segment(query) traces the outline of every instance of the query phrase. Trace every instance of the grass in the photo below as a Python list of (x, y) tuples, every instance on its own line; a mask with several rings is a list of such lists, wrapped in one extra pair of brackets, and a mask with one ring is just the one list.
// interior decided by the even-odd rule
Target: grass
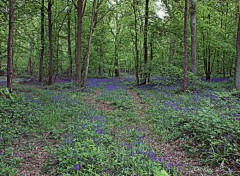
[[(181, 141), (178, 147), (184, 150), (190, 159), (197, 160), (201, 165), (191, 168), (193, 173), (197, 169), (205, 173), (214, 174), (214, 168), (222, 169), (227, 174), (239, 174), (240, 166), (240, 130), (240, 113), (239, 98), (240, 92), (233, 89), (231, 80), (223, 83), (220, 79), (215, 83), (208, 83), (201, 81), (190, 87), (188, 92), (182, 92), (181, 81), (175, 80), (168, 77), (156, 77), (152, 79), (152, 83), (145, 86), (133, 87), (134, 79), (130, 77), (115, 79), (88, 79), (88, 90), (80, 90), (76, 84), (71, 82), (57, 83), (51, 86), (14, 83), (15, 95), (10, 99), (1, 94), (0, 101), (0, 114), (1, 118), (0, 133), (0, 175), (20, 175), (26, 172), (31, 172), (26, 165), (39, 158), (44, 165), (40, 168), (33, 165), (29, 165), (40, 174), (64, 175), (180, 175), (188, 173), (187, 165), (180, 163), (173, 163), (164, 152), (154, 145), (164, 145), (169, 141)], [(138, 95), (144, 106), (134, 98), (129, 89)], [(37, 157), (43, 152), (47, 153), (42, 157)], [(100, 108), (103, 103), (106, 108)], [(40, 159), (45, 157), (48, 159)]]

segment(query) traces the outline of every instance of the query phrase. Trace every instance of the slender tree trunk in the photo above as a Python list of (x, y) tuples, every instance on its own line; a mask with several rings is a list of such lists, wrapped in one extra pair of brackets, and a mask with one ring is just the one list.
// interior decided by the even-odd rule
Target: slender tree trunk
[(145, 17), (144, 32), (144, 63), (145, 67), (144, 76), (143, 84), (146, 84), (148, 72), (149, 72), (148, 65), (148, 44), (147, 46), (148, 38), (148, 22), (149, 14), (148, 16), (149, 10), (149, 0), (146, 0), (145, 9)]
[(101, 32), (101, 36), (100, 49), (100, 58), (99, 71), (99, 75), (102, 79), (103, 78), (104, 70), (104, 17), (102, 20)]
[(197, 73), (197, 68), (196, 51), (196, 0), (191, 0), (191, 15), (190, 19), (191, 29), (191, 62), (192, 72), (195, 76)]
[(52, 1), (50, 0), (48, 0), (48, 21), (49, 37), (49, 75), (48, 84), (51, 85), (53, 81), (53, 55), (52, 40)]
[(93, 3), (92, 10), (91, 23), (89, 35), (88, 46), (87, 57), (85, 71), (84, 79), (83, 84), (84, 88), (86, 86), (88, 74), (89, 65), (90, 57), (90, 51), (92, 36), (94, 26), (94, 22), (95, 12), (96, 4), (97, 0), (94, 0)]
[[(77, 10), (74, 14), (74, 31), (75, 37), (74, 35), (75, 41), (74, 39), (75, 44), (74, 51), (74, 59), (75, 65), (76, 67), (77, 54), (77, 26), (78, 22), (77, 19), (78, 21), (77, 14)], [(75, 79), (76, 77), (76, 73), (75, 74)], [(76, 68), (75, 69), (76, 72)]]
[(1, 35), (0, 37), (0, 75), (1, 77), (2, 65), (2, 46)]
[(237, 54), (236, 61), (236, 67), (235, 80), (236, 88), (239, 89), (240, 89), (240, 5), (238, 5), (238, 28), (237, 35), (236, 50)]
[(208, 58), (207, 67), (206, 80), (209, 81), (210, 81), (211, 77), (211, 50), (210, 45), (209, 43), (207, 48)]
[(40, 83), (42, 81), (43, 71), (43, 67), (44, 51), (44, 46), (45, 48), (44, 43), (44, 8), (45, 8), (44, 4), (44, 0), (42, 0), (41, 15), (41, 52), (39, 64), (39, 77), (38, 79)]
[[(71, 8), (69, 7), (68, 12), (68, 26), (67, 30), (68, 36), (68, 47), (69, 63), (69, 78), (72, 79), (72, 55), (71, 40)], [(69, 0), (67, 1), (68, 5), (69, 6)]]
[(12, 84), (13, 68), (13, 48), (14, 32), (14, 2), (15, 4), (14, 0), (9, 0), (9, 31), (8, 40), (7, 53), (8, 57), (7, 68), (7, 87), (10, 93), (12, 93)]
[(81, 66), (81, 56), (82, 40), (82, 25), (83, 9), (83, 2), (82, 0), (78, 0), (77, 13), (78, 18), (77, 27), (77, 45), (76, 49), (77, 54), (76, 61), (76, 80), (80, 85), (81, 83), (82, 74), (81, 71), (82, 73)]
[(170, 36), (169, 49), (169, 64), (173, 64), (173, 57), (174, 53), (173, 48), (173, 43), (172, 36)]
[(29, 46), (29, 51), (28, 66), (28, 70), (27, 71), (29, 75), (32, 75), (33, 71), (32, 66), (32, 57), (33, 43), (33, 39), (30, 39)]
[(119, 77), (120, 74), (119, 69), (118, 54), (119, 40), (120, 28), (119, 23), (118, 14), (116, 14), (116, 28), (115, 41), (114, 56), (114, 68), (115, 76), (118, 77)]
[(153, 32), (151, 35), (150, 49), (150, 64), (149, 71), (148, 75), (147, 82), (150, 83), (151, 69), (152, 62), (153, 58), (153, 40), (154, 42), (153, 37)]
[(217, 51), (216, 59), (217, 67), (217, 73), (218, 75), (220, 71), (219, 58), (220, 56), (218, 48)]
[(185, 4), (184, 19), (184, 90), (188, 89), (187, 88), (187, 21), (188, 5), (188, 0), (185, 0)]
[[(208, 44), (206, 49), (207, 57), (207, 65), (206, 80), (209, 81), (210, 81), (211, 77), (211, 54), (210, 39), (210, 35), (209, 28), (207, 34), (207, 38)], [(208, 25), (210, 28), (210, 13), (208, 16)]]
[(134, 22), (135, 38), (135, 43), (134, 41), (136, 55), (135, 58), (136, 56), (135, 61), (135, 73), (137, 85), (139, 85), (139, 57), (138, 42), (138, 38), (137, 23), (137, 15), (136, 8), (136, 4), (134, 3), (136, 3), (134, 0), (133, 4), (134, 18)]

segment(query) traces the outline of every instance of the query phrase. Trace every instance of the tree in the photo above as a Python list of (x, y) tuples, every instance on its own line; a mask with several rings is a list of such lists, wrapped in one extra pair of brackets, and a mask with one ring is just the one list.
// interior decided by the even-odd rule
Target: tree
[(45, 43), (44, 32), (44, 16), (45, 18), (44, 11), (45, 11), (44, 0), (42, 0), (41, 5), (41, 51), (39, 65), (39, 77), (38, 79), (40, 83), (42, 80), (43, 72), (43, 68), (44, 52), (44, 46), (45, 48), (44, 43)]
[(52, 0), (48, 0), (48, 28), (49, 32), (48, 30), (49, 46), (49, 68), (48, 72), (49, 70), (49, 75), (48, 84), (51, 85), (53, 81), (53, 54), (52, 39)]
[(2, 42), (0, 37), (0, 74), (1, 76), (2, 66)]
[(69, 78), (72, 79), (72, 55), (71, 40), (71, 8), (69, 2), (69, 0), (67, 0), (68, 10), (67, 14), (68, 16), (67, 28), (68, 40), (68, 48), (69, 64)]
[(146, 84), (147, 80), (148, 72), (149, 72), (148, 65), (148, 26), (149, 10), (149, 0), (146, 0), (145, 9), (145, 17), (144, 32), (144, 45), (143, 43), (144, 47), (144, 62), (145, 66), (144, 77), (143, 84)]
[(81, 66), (81, 56), (82, 40), (82, 26), (83, 10), (83, 2), (82, 0), (78, 0), (77, 9), (77, 15), (78, 19), (77, 24), (77, 36), (76, 53), (77, 53), (76, 58), (76, 79), (77, 83), (79, 83), (80, 84), (82, 80), (81, 79), (82, 75)]
[(101, 35), (100, 44), (100, 56), (99, 71), (99, 75), (102, 79), (103, 78), (104, 72), (104, 35), (105, 31), (104, 28), (105, 30), (104, 25), (104, 18), (102, 19), (101, 28), (101, 32), (100, 37)]
[(33, 33), (31, 38), (30, 36), (29, 47), (29, 52), (28, 63), (28, 67), (27, 72), (30, 76), (31, 75), (33, 74), (32, 61), (33, 46), (33, 42), (34, 38), (33, 37)]
[(91, 23), (90, 27), (89, 38), (88, 42), (87, 57), (85, 69), (85, 73), (83, 83), (83, 87), (85, 87), (87, 82), (88, 72), (90, 57), (90, 51), (92, 36), (94, 25), (95, 21), (94, 20), (95, 16), (95, 12), (96, 4), (97, 0), (95, 0), (93, 1), (92, 10)]
[(12, 93), (12, 83), (13, 67), (13, 48), (14, 32), (14, 5), (15, 1), (13, 0), (9, 0), (9, 33), (8, 38), (7, 55), (8, 60), (7, 65), (7, 86), (10, 93)]
[(188, 5), (188, 0), (185, 0), (185, 4), (184, 17), (184, 90), (188, 89), (187, 88), (187, 21)]
[(138, 42), (138, 38), (137, 23), (137, 15), (136, 6), (136, 2), (135, 0), (132, 4), (132, 6), (134, 14), (134, 29), (135, 35), (134, 37), (135, 41), (134, 39), (135, 53), (135, 74), (137, 85), (139, 85), (139, 57)]
[(235, 80), (236, 88), (239, 89), (240, 89), (240, 4), (238, 7), (238, 24), (237, 37), (236, 48), (237, 56), (236, 71)]
[(193, 74), (196, 75), (197, 73), (197, 68), (196, 51), (196, 0), (191, 0), (191, 11), (190, 15), (191, 14), (190, 18), (191, 34), (191, 66), (192, 70), (191, 68)]

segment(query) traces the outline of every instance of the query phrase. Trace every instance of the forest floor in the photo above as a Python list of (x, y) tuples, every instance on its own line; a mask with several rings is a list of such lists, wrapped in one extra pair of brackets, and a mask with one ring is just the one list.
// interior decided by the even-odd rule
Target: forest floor
[[(181, 82), (165, 77), (154, 77), (149, 85), (135, 86), (133, 77), (105, 79), (89, 78), (87, 89), (80, 89), (75, 83), (64, 80), (58, 80), (51, 86), (39, 83), (33, 79), (15, 79), (14, 84), (15, 95), (10, 100), (0, 96), (0, 113), (1, 117), (0, 124), (0, 175), (128, 175), (154, 175), (158, 176), (173, 175), (240, 175), (240, 105), (239, 92), (233, 89), (232, 80), (221, 80), (209, 83), (199, 81), (199, 85), (192, 86), (185, 93), (181, 89)], [(5, 86), (5, 80), (0, 77), (0, 88)]]

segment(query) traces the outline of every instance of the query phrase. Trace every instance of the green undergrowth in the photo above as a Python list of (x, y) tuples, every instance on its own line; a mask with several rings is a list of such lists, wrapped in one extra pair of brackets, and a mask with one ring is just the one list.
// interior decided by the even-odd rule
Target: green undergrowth
[(119, 109), (125, 110), (130, 109), (133, 107), (133, 102), (127, 90), (121, 89), (115, 89), (113, 90), (109, 90), (111, 91), (106, 90), (102, 91), (102, 92), (96, 99), (96, 100), (101, 101), (109, 102), (110, 104), (111, 105)]
[[(15, 89), (16, 96), (11, 99), (5, 97), (0, 99), (0, 113), (1, 117), (0, 142), (0, 175), (17, 175), (23, 166), (22, 162), (24, 158), (18, 155), (18, 148), (24, 147), (24, 149), (29, 150), (37, 143), (37, 138), (43, 138), (41, 134), (46, 132), (51, 135), (51, 139), (55, 141), (58, 145), (52, 146), (46, 143), (45, 149), (53, 158), (47, 159), (42, 168), (42, 174), (61, 175), (180, 175), (175, 167), (172, 166), (161, 158), (157, 158), (149, 145), (143, 142), (142, 138), (144, 131), (135, 125), (138, 121), (136, 113), (132, 112), (133, 102), (127, 90), (119, 89), (113, 90), (108, 94), (104, 86), (100, 88), (91, 88), (90, 90), (81, 92), (73, 83), (65, 85), (55, 85), (48, 87), (22, 85)], [(88, 96), (98, 90), (103, 91), (96, 98), (100, 101), (107, 101), (116, 109), (114, 112), (106, 113), (84, 102), (84, 97)]]
[(239, 104), (240, 100), (238, 96), (240, 92), (233, 89), (229, 90), (231, 83), (202, 83), (206, 85), (203, 90), (201, 87), (194, 91), (189, 91), (180, 93), (175, 89), (171, 89), (171, 87), (162, 91), (161, 88), (143, 89), (136, 90), (140, 95), (145, 103), (149, 104), (148, 114), (154, 127), (153, 130), (160, 135), (166, 140), (180, 140), (183, 144), (181, 147), (186, 150), (189, 155), (194, 158), (199, 158), (200, 161), (205, 164), (220, 167), (231, 173), (239, 174), (240, 166), (240, 157), (239, 153), (240, 149), (240, 108)]

